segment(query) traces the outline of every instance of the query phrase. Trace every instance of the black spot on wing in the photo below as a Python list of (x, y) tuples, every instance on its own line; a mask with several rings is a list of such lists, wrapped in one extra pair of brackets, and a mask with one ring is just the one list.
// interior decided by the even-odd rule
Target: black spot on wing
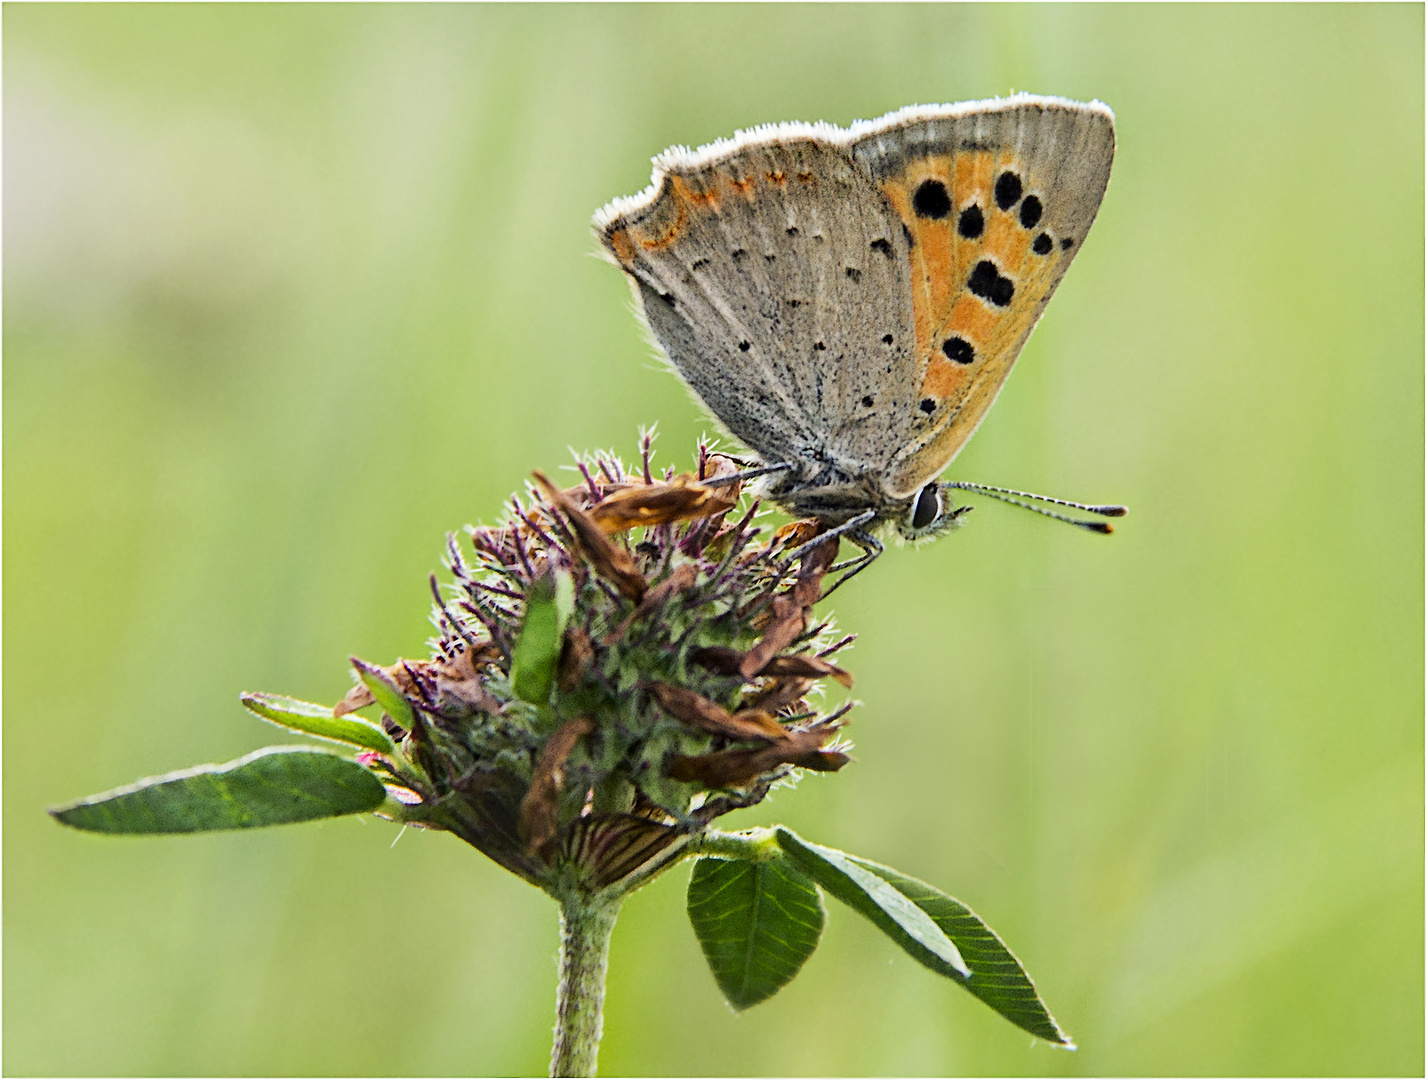
[(941, 348), (946, 357), (956, 363), (964, 365), (972, 363), (975, 358), (975, 352), (973, 346), (962, 337), (954, 335), (943, 341)]
[(944, 218), (950, 213), (952, 205), (950, 197), (945, 184), (935, 179), (927, 179), (917, 186), (913, 196), (913, 209), (920, 217), (937, 220)]
[(984, 216), (979, 206), (973, 204), (962, 210), (958, 219), (958, 234), (964, 238), (973, 239), (980, 237), (984, 231)]
[(997, 179), (994, 189), (995, 200), (999, 209), (1008, 210), (1020, 199), (1023, 189), (1022, 181), (1016, 173), (1008, 171), (1002, 173)]
[(972, 293), (999, 307), (1004, 307), (1009, 305), (1014, 296), (1015, 286), (1011, 279), (1000, 274), (994, 263), (988, 260), (981, 260), (976, 265), (966, 285)]

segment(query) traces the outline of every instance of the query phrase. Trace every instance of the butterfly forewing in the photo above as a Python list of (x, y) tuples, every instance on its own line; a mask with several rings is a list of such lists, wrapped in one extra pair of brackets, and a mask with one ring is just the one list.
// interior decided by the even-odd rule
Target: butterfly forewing
[(911, 280), (919, 367), (918, 426), (884, 483), (890, 495), (908, 495), (941, 472), (980, 424), (1094, 219), (1107, 183), (1114, 145), (1113, 117), (1105, 107), (1042, 99), (1030, 102), (985, 103), (926, 110), (904, 110), (857, 137), (853, 154), (865, 164), (912, 235)]

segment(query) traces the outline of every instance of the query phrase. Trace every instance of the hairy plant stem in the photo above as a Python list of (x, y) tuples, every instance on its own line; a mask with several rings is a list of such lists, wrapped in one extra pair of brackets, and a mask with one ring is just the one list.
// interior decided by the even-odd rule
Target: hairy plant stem
[(753, 829), (737, 833), (708, 829), (682, 838), (649, 863), (614, 886), (592, 893), (570, 882), (551, 890), (560, 904), (561, 936), (556, 1022), (549, 1075), (553, 1077), (593, 1077), (596, 1073), (602, 1021), (609, 943), (623, 898), (683, 859), (705, 854), (759, 861), (777, 857), (778, 849), (772, 829)]
[(609, 943), (622, 898), (594, 897), (571, 890), (561, 896), (561, 938), (557, 995), (557, 1013), (550, 1067), (550, 1077), (593, 1077), (596, 1071), (602, 1021)]

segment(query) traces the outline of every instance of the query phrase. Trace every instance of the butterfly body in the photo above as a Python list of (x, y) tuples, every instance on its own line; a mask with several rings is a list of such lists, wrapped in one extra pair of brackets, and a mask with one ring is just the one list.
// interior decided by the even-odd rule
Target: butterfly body
[(845, 129), (823, 124), (782, 124), (753, 130), (693, 152), (676, 147), (657, 157), (652, 186), (639, 196), (614, 201), (596, 215), (596, 231), (605, 250), (630, 278), (644, 318), (676, 372), (726, 428), (768, 464), (787, 466), (769, 481), (768, 493), (791, 512), (835, 526), (892, 524), (913, 539), (954, 525), (960, 512), (944, 507), (935, 480), (980, 424), (1095, 217), (1107, 183), (1114, 147), (1113, 115), (1106, 106), (1024, 95), (1003, 100), (911, 108)]

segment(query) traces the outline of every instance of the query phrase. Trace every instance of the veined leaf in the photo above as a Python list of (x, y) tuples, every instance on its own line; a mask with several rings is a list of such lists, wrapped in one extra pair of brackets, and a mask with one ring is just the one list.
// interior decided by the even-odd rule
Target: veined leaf
[(929, 915), (881, 877), (860, 865), (843, 852), (806, 842), (785, 828), (777, 827), (774, 834), (780, 846), (808, 876), (833, 895), (868, 918), (915, 959), (939, 973), (962, 979), (969, 977), (969, 971), (955, 944)]
[(930, 885), (885, 866), (848, 855), (849, 861), (876, 875), (889, 884), (929, 916), (955, 943), (971, 972), (970, 978), (956, 981), (1009, 1021), (1039, 1038), (1072, 1049), (1074, 1045), (1049, 1012), (1024, 968), (995, 932), (965, 905)]
[(222, 765), (206, 765), (150, 778), (49, 811), (64, 824), (87, 831), (124, 834), (184, 833), (259, 827), (372, 811), (382, 804), (387, 794), (381, 780), (353, 760), (308, 747), (269, 747)]
[(387, 755), (395, 753), (395, 746), (385, 731), (366, 721), (353, 716), (335, 717), (331, 707), (267, 693), (245, 693), (240, 696), (243, 705), (258, 716), (285, 727), (325, 739), (363, 747)]
[(819, 944), (826, 913), (817, 887), (788, 859), (749, 861), (704, 857), (695, 862), (687, 893), (687, 913), (713, 974), (727, 1001), (739, 1011), (769, 998), (792, 979)]
[(555, 566), (532, 584), (527, 594), (524, 622), (512, 650), (510, 677), (512, 692), (523, 701), (539, 705), (547, 703), (551, 692), (563, 642), (565, 626), (573, 610), (574, 598), (573, 582), (568, 572)]

